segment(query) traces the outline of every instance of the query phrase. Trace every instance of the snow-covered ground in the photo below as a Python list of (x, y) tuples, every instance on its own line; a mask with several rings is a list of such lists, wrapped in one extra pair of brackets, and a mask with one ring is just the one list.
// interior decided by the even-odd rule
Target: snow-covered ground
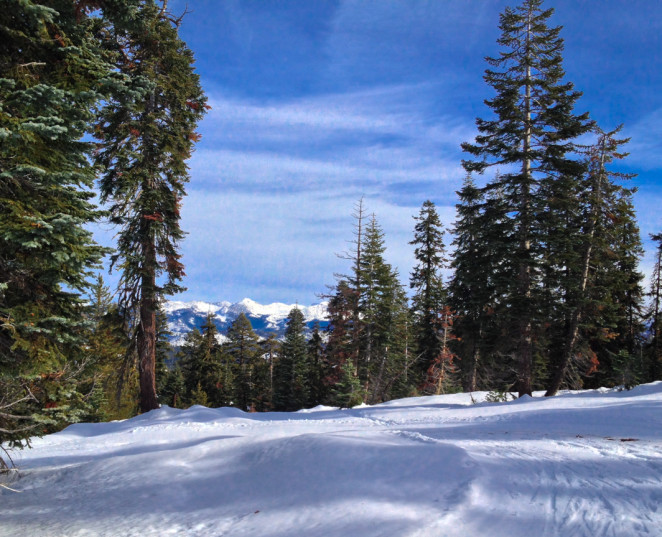
[[(0, 491), (0, 537), (177, 536), (333, 537), (405, 536), (576, 537), (662, 535), (662, 382), (620, 392), (603, 390), (568, 394), (553, 398), (525, 398), (507, 403), (474, 403), (466, 394), (400, 400), (380, 405), (344, 410), (321, 408), (295, 413), (247, 414), (237, 410), (196, 407), (185, 411), (163, 408), (124, 422), (73, 425), (63, 432), (33, 441), (33, 448), (17, 454), (22, 476), (10, 485), (22, 492)], [(479, 402), (486, 394), (473, 394)]]

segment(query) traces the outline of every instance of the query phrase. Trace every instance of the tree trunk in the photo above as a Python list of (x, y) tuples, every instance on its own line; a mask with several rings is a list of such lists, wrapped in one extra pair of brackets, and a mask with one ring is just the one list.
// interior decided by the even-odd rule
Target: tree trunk
[[(530, 182), (531, 172), (531, 163), (529, 154), (531, 143), (531, 68), (527, 64), (525, 99), (526, 122), (523, 149), (524, 158), (522, 170), (523, 176), (523, 184), (520, 207), (520, 249), (521, 255), (518, 276), (518, 294), (523, 304), (523, 308), (518, 313), (519, 317), (517, 325), (518, 339), (516, 350), (519, 364), (518, 377), (518, 386), (519, 396), (532, 395), (532, 327), (530, 306), (531, 294), (531, 269), (530, 254), (531, 246), (529, 237), (531, 202)], [(529, 38), (527, 34), (527, 55), (529, 46)], [(531, 32), (529, 27), (526, 32)]]
[(140, 320), (137, 333), (137, 347), (139, 364), (140, 412), (147, 412), (159, 407), (156, 391), (155, 373), (156, 353), (156, 308), (157, 310), (155, 273), (156, 261), (155, 245), (150, 241), (145, 247), (145, 273), (142, 277), (140, 309)]

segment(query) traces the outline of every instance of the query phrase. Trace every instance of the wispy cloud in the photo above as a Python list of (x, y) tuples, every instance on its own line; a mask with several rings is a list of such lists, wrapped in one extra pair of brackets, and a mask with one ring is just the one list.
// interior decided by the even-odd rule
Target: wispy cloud
[(631, 126), (626, 126), (625, 135), (631, 138), (631, 141), (627, 148), (630, 153), (628, 161), (636, 166), (645, 170), (657, 170), (662, 169), (662, 107), (644, 116)]
[(276, 192), (323, 189), (344, 190), (360, 190), (383, 189), (386, 197), (393, 191), (399, 196), (406, 194), (405, 184), (430, 186), (457, 181), (462, 174), (459, 164), (459, 143), (472, 135), (472, 125), (458, 118), (430, 114), (432, 104), (429, 85), (412, 85), (295, 100), (277, 105), (262, 105), (234, 99), (216, 97), (212, 99), (213, 110), (201, 128), (205, 140), (190, 164), (199, 188), (216, 187), (243, 192), (261, 188)]
[[(264, 288), (259, 289), (262, 300), (275, 301), (288, 298), (306, 303), (315, 301), (318, 294), (326, 291), (326, 285), (334, 282), (334, 273), (348, 272), (349, 268), (346, 262), (336, 256), (346, 250), (352, 237), (353, 222), (351, 213), (357, 198), (352, 196), (330, 196), (325, 193), (281, 195), (277, 197), (263, 193), (226, 195), (220, 192), (213, 193), (198, 191), (191, 193), (184, 207), (183, 220), (189, 235), (183, 246), (183, 261), (187, 268), (189, 291), (184, 297), (221, 296), (229, 300), (238, 300), (254, 293), (258, 281)], [(417, 211), (407, 207), (398, 207), (378, 199), (366, 197), (365, 204), (369, 213), (375, 212), (387, 235), (387, 260), (400, 269), (405, 281), (413, 263), (413, 254), (408, 243), (414, 223), (412, 217)]]

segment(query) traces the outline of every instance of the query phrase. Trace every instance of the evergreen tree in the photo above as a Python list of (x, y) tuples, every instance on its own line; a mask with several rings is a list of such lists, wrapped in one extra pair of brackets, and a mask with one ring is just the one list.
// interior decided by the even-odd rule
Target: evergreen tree
[(84, 369), (86, 374), (83, 379), (84, 385), (94, 392), (97, 406), (94, 411), (108, 420), (129, 418), (135, 415), (138, 391), (137, 375), (132, 367), (127, 367), (127, 362), (131, 362), (131, 354), (127, 355), (129, 344), (128, 336), (124, 322), (116, 304), (112, 302), (109, 289), (104, 283), (102, 276), (98, 274), (96, 282), (91, 288), (89, 295), (89, 303), (86, 314), (91, 325), (83, 352), (83, 359), (87, 363)]
[(218, 406), (231, 406), (236, 405), (236, 400), (237, 388), (236, 384), (237, 372), (237, 365), (233, 357), (228, 353), (225, 345), (221, 345), (221, 380), (217, 394), (218, 400), (217, 402)]
[(181, 368), (177, 364), (172, 370), (168, 371), (162, 390), (159, 395), (159, 398), (162, 403), (174, 408), (184, 408), (186, 397), (186, 390), (184, 377)]
[(423, 203), (419, 214), (415, 219), (414, 239), (409, 243), (416, 246), (414, 252), (417, 263), (414, 267), (410, 279), (410, 288), (414, 290), (412, 304), (414, 331), (416, 340), (415, 347), (421, 370), (426, 371), (438, 355), (441, 349), (437, 331), (437, 315), (441, 311), (444, 301), (444, 292), (441, 272), (446, 262), (443, 238), (444, 232), (434, 204), (428, 200)]
[(234, 405), (243, 410), (250, 410), (255, 407), (256, 402), (263, 399), (265, 392), (268, 392), (268, 387), (262, 383), (267, 379), (263, 372), (267, 367), (266, 361), (262, 357), (262, 349), (260, 348), (258, 336), (254, 333), (249, 319), (242, 312), (230, 327), (227, 334), (228, 340), (224, 346), (224, 350), (231, 359), (235, 368), (235, 390)]
[(191, 393), (194, 391), (201, 379), (199, 368), (201, 360), (201, 350), (204, 346), (203, 337), (199, 329), (195, 328), (185, 334), (183, 343), (180, 346), (176, 356), (176, 362), (181, 371), (183, 377), (185, 390), (185, 396), (180, 403), (183, 406), (189, 406)]
[(265, 401), (266, 408), (264, 409), (269, 410), (273, 409), (274, 401), (274, 373), (275, 365), (279, 359), (281, 349), (281, 345), (274, 333), (270, 333), (266, 339), (262, 343), (263, 354), (267, 363), (268, 391), (268, 395)]
[[(399, 275), (396, 269), (390, 269), (380, 297), (378, 329), (376, 342), (378, 351), (370, 373), (369, 400), (371, 404), (386, 401), (392, 398), (394, 393), (410, 395), (411, 388), (415, 385), (417, 375), (413, 374), (412, 362), (409, 353), (409, 330), (412, 323), (408, 301), (404, 289), (399, 280)], [(409, 381), (405, 378), (409, 374)]]
[(110, 204), (111, 222), (120, 227), (116, 254), (112, 258), (112, 265), (121, 267), (120, 304), (125, 309), (139, 308), (139, 321), (136, 328), (136, 343), (139, 360), (141, 412), (145, 412), (158, 407), (155, 379), (156, 345), (156, 314), (161, 297), (183, 290), (179, 284), (184, 274), (177, 243), (184, 237), (179, 225), (181, 201), (185, 193), (184, 185), (188, 178), (186, 162), (198, 137), (194, 130), (205, 108), (205, 99), (192, 66), (194, 56), (179, 37), (177, 26), (153, 0), (142, 0), (132, 19), (114, 27), (116, 71), (128, 78), (133, 86), (127, 91), (115, 93), (106, 103), (94, 132), (100, 141), (96, 156), (97, 162), (105, 168), (100, 182), (101, 200)]
[[(620, 374), (614, 370), (614, 358), (621, 355), (618, 360), (622, 361), (622, 351), (634, 361), (638, 361), (643, 343), (640, 336), (643, 331), (643, 297), (644, 293), (641, 283), (643, 276), (638, 270), (638, 261), (643, 252), (638, 227), (634, 218), (634, 210), (631, 197), (633, 190), (612, 185), (610, 201), (599, 232), (603, 234), (606, 247), (600, 252), (594, 278), (594, 302), (598, 303), (596, 318), (600, 322), (594, 327), (592, 345), (596, 355), (596, 374), (591, 378), (595, 383), (587, 386), (620, 384)], [(639, 369), (638, 365), (632, 363), (627, 366), (634, 369)]]
[(575, 115), (572, 108), (580, 95), (571, 84), (563, 82), (562, 54), (563, 42), (559, 35), (561, 27), (551, 28), (546, 25), (554, 10), (541, 10), (542, 0), (526, 0), (516, 9), (507, 8), (500, 18), (501, 35), (498, 42), (503, 48), (499, 57), (486, 60), (496, 69), (486, 69), (485, 80), (496, 91), (496, 96), (486, 102), (496, 116), (490, 120), (477, 119), (478, 135), (475, 143), (463, 143), (462, 148), (476, 159), (462, 162), (467, 171), (481, 173), (489, 166), (505, 166), (509, 171), (488, 184), (486, 191), (493, 195), (497, 191), (508, 207), (509, 224), (506, 236), (511, 239), (509, 260), (515, 272), (514, 281), (499, 291), (507, 307), (509, 332), (513, 334), (509, 351), (516, 357), (518, 364), (518, 389), (520, 395), (532, 393), (534, 355), (540, 352), (536, 338), (542, 326), (540, 286), (541, 272), (540, 265), (545, 241), (538, 224), (544, 216), (545, 200), (540, 189), (541, 180), (562, 176), (579, 177), (583, 164), (573, 157), (574, 139), (591, 129), (587, 114)]
[(404, 369), (404, 342), (396, 338), (403, 333), (401, 328), (409, 323), (407, 299), (399, 279), (398, 272), (387, 263), (384, 258), (385, 249), (384, 234), (373, 214), (365, 229), (365, 235), (361, 253), (361, 271), (359, 275), (359, 303), (362, 320), (362, 327), (358, 374), (363, 386), (365, 402), (375, 403), (388, 399), (388, 394), (396, 376), (400, 375)]
[(354, 365), (350, 360), (346, 360), (338, 365), (338, 370), (336, 374), (336, 378), (330, 389), (331, 394), (330, 403), (341, 408), (351, 408), (364, 402), (364, 393), (359, 378), (355, 374)]
[(648, 371), (647, 377), (649, 381), (659, 380), (662, 375), (662, 343), (659, 341), (662, 336), (662, 233), (651, 235), (651, 239), (656, 242), (655, 261), (651, 278), (650, 290), (651, 304), (648, 314), (650, 337), (649, 344), (647, 349), (648, 361)]
[[(340, 255), (341, 258), (351, 262), (351, 273), (347, 275), (337, 275), (336, 296), (342, 290), (342, 306), (345, 311), (342, 315), (343, 335), (346, 340), (343, 345), (343, 353), (348, 352), (354, 366), (354, 374), (358, 376), (359, 370), (361, 339), (364, 326), (360, 303), (362, 266), (363, 262), (362, 258), (365, 229), (365, 209), (362, 197), (356, 204), (352, 216), (354, 220), (354, 238), (350, 243), (353, 249)], [(339, 360), (344, 362), (344, 357)]]
[(373, 213), (365, 231), (365, 237), (361, 250), (359, 281), (359, 307), (363, 326), (358, 365), (358, 375), (362, 382), (367, 397), (370, 391), (370, 378), (375, 366), (375, 362), (381, 353), (380, 345), (383, 341), (384, 331), (383, 316), (385, 303), (383, 299), (387, 296), (393, 283), (391, 268), (385, 261), (383, 256), (385, 251), (384, 234)]
[(216, 406), (223, 404), (220, 388), (222, 383), (222, 368), (221, 349), (217, 339), (218, 332), (214, 322), (214, 316), (210, 313), (200, 331), (196, 329), (187, 334), (185, 342), (180, 352), (180, 361), (183, 374), (187, 400), (189, 404), (202, 404), (202, 391), (205, 395), (205, 405)]
[(309, 397), (305, 406), (311, 408), (321, 404), (325, 400), (326, 392), (324, 381), (325, 371), (325, 350), (320, 328), (319, 322), (315, 321), (310, 339), (307, 344), (308, 376), (307, 384), (309, 391)]
[[(330, 397), (328, 403), (332, 405), (344, 406), (343, 401), (355, 400), (358, 396), (355, 392), (360, 387), (354, 360), (353, 332), (354, 308), (356, 293), (355, 289), (345, 280), (339, 280), (334, 294), (329, 298), (328, 307), (329, 324), (327, 328), (328, 338), (325, 355), (325, 370), (324, 384)], [(350, 370), (355, 378), (356, 382), (351, 382), (345, 378)], [(347, 393), (342, 393), (343, 387), (352, 391)], [(361, 394), (360, 399), (364, 399)]]
[[(325, 385), (334, 387), (330, 390), (332, 404), (344, 405), (360, 396), (366, 401), (385, 400), (397, 378), (402, 378), (409, 366), (407, 341), (394, 339), (395, 335), (408, 334), (407, 329), (409, 322), (407, 300), (399, 280), (398, 273), (384, 259), (384, 234), (374, 214), (366, 225), (362, 200), (354, 216), (356, 220), (356, 253), (345, 257), (352, 262), (352, 275), (339, 278), (335, 294), (329, 300), (329, 340), (326, 347), (326, 368)], [(354, 375), (359, 382), (350, 381), (347, 377), (350, 367), (348, 360), (354, 368)], [(350, 393), (342, 393), (342, 389), (349, 389)], [(362, 386), (358, 394), (356, 386)]]
[(456, 315), (452, 311), (449, 306), (444, 306), (438, 315), (436, 324), (440, 346), (439, 353), (428, 367), (424, 387), (424, 392), (439, 395), (456, 391), (458, 387), (457, 378), (457, 368), (456, 363), (457, 357), (451, 349), (451, 343), (457, 339), (453, 332), (453, 326)]
[(274, 409), (288, 411), (301, 409), (308, 403), (310, 395), (310, 387), (308, 383), (310, 377), (307, 346), (303, 313), (296, 307), (290, 311), (287, 320), (287, 325), (279, 359), (274, 370)]
[[(562, 224), (563, 232), (550, 233), (548, 243), (552, 244), (552, 251), (546, 263), (553, 275), (547, 277), (549, 287), (559, 290), (560, 296), (549, 295), (548, 304), (558, 304), (556, 318), (560, 337), (552, 342), (553, 347), (560, 350), (547, 390), (547, 395), (555, 395), (563, 382), (575, 369), (575, 377), (584, 373), (594, 373), (600, 364), (603, 371), (609, 369), (610, 356), (618, 355), (624, 349), (629, 356), (633, 353), (638, 327), (635, 320), (642, 292), (639, 286), (640, 276), (637, 272), (637, 262), (641, 248), (638, 231), (631, 206), (632, 191), (617, 184), (616, 180), (628, 179), (633, 176), (608, 170), (607, 165), (627, 155), (618, 148), (627, 141), (614, 138), (621, 128), (608, 133), (596, 128), (598, 138), (596, 144), (588, 148), (586, 171), (583, 180), (564, 183), (560, 180), (561, 188), (548, 197), (553, 200), (549, 213), (564, 216), (564, 221), (559, 223), (549, 221), (554, 228)], [(578, 363), (577, 357), (584, 357), (584, 364)], [(608, 373), (601, 377), (605, 379), (612, 374)]]
[(90, 201), (94, 170), (89, 161), (91, 145), (81, 140), (89, 127), (93, 109), (102, 96), (99, 90), (110, 75), (110, 68), (103, 60), (93, 30), (96, 23), (71, 2), (57, 1), (44, 3), (31, 0), (6, 0), (0, 11), (0, 407), (0, 443), (7, 442), (17, 445), (28, 437), (78, 418), (84, 410), (73, 402), (77, 397), (73, 357), (78, 357), (88, 325), (81, 296), (87, 288), (91, 269), (99, 265), (104, 250), (94, 243), (87, 225), (100, 216)]
[[(341, 381), (351, 369), (358, 380), (361, 357), (361, 341), (364, 325), (360, 302), (361, 289), (362, 256), (364, 239), (365, 213), (363, 197), (356, 204), (352, 216), (354, 220), (354, 238), (350, 243), (353, 249), (338, 256), (351, 262), (351, 273), (346, 275), (342, 274), (336, 275), (337, 281), (334, 291), (328, 298), (329, 324), (327, 328), (329, 339), (326, 350), (326, 373), (324, 382), (327, 387), (332, 387), (330, 403), (344, 405), (340, 400), (355, 400), (358, 396), (354, 390), (360, 381)], [(341, 385), (353, 391), (348, 394), (338, 394)]]
[(157, 394), (161, 394), (169, 375), (168, 362), (171, 358), (173, 353), (173, 349), (170, 343), (170, 338), (173, 334), (169, 330), (167, 322), (167, 315), (163, 308), (163, 304), (160, 304), (156, 314), (156, 349), (155, 353), (156, 359), (155, 371), (156, 379)]
[(506, 229), (507, 210), (499, 196), (495, 196), (489, 205), (485, 204), (485, 195), (474, 183), (471, 177), (467, 176), (463, 187), (458, 193), (460, 201), (457, 205), (458, 218), (453, 228), (455, 249), (451, 266), (454, 270), (449, 286), (449, 306), (458, 314), (454, 327), (458, 340), (454, 343), (461, 357), (463, 391), (471, 392), (481, 388), (493, 389), (488, 380), (495, 375), (487, 371), (491, 356), (498, 353), (499, 329), (496, 320), (501, 298), (497, 290), (505, 285), (513, 273), (508, 263), (498, 262), (508, 258), (506, 252), (508, 240)]

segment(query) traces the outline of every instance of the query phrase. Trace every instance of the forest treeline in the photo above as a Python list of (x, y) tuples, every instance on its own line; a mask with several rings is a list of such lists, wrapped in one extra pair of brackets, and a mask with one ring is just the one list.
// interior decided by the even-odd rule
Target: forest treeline
[[(348, 266), (328, 292), (329, 326), (307, 338), (301, 311), (291, 310), (284, 340), (257, 338), (245, 316), (238, 317), (221, 344), (212, 319), (187, 335), (170, 370), (165, 364), (171, 353), (162, 300), (182, 289), (180, 209), (188, 176), (186, 162), (197, 140), (196, 125), (208, 107), (193, 66), (193, 54), (177, 34), (181, 18), (169, 12), (166, 3), (149, 0), (6, 0), (0, 21), (0, 443), (20, 446), (31, 436), (53, 431), (72, 421), (124, 418), (159, 406), (230, 405), (246, 410), (291, 410), (323, 404), (349, 406), (406, 396), (480, 390), (529, 395), (536, 389), (553, 396), (559, 389), (633, 384), (660, 379), (661, 274), (662, 234), (653, 235), (657, 257), (648, 290), (638, 267), (642, 246), (632, 202), (631, 175), (618, 173), (618, 161), (627, 157), (627, 140), (574, 109), (581, 94), (564, 79), (561, 28), (548, 25), (553, 10), (543, 9), (542, 0), (527, 0), (500, 15), (499, 55), (488, 59), (484, 78), (490, 90), (475, 140), (464, 143), (466, 177), (460, 191), (455, 222), (442, 223), (432, 201), (425, 201), (413, 222), (412, 248), (417, 261), (411, 274), (403, 276), (385, 260), (386, 240), (377, 218), (360, 199), (354, 210), (352, 248), (343, 254)], [(117, 245), (112, 252), (96, 244), (86, 225), (104, 218), (117, 227)], [(95, 273), (106, 254), (122, 279), (112, 292)], [(92, 204), (96, 192), (105, 210)]]

